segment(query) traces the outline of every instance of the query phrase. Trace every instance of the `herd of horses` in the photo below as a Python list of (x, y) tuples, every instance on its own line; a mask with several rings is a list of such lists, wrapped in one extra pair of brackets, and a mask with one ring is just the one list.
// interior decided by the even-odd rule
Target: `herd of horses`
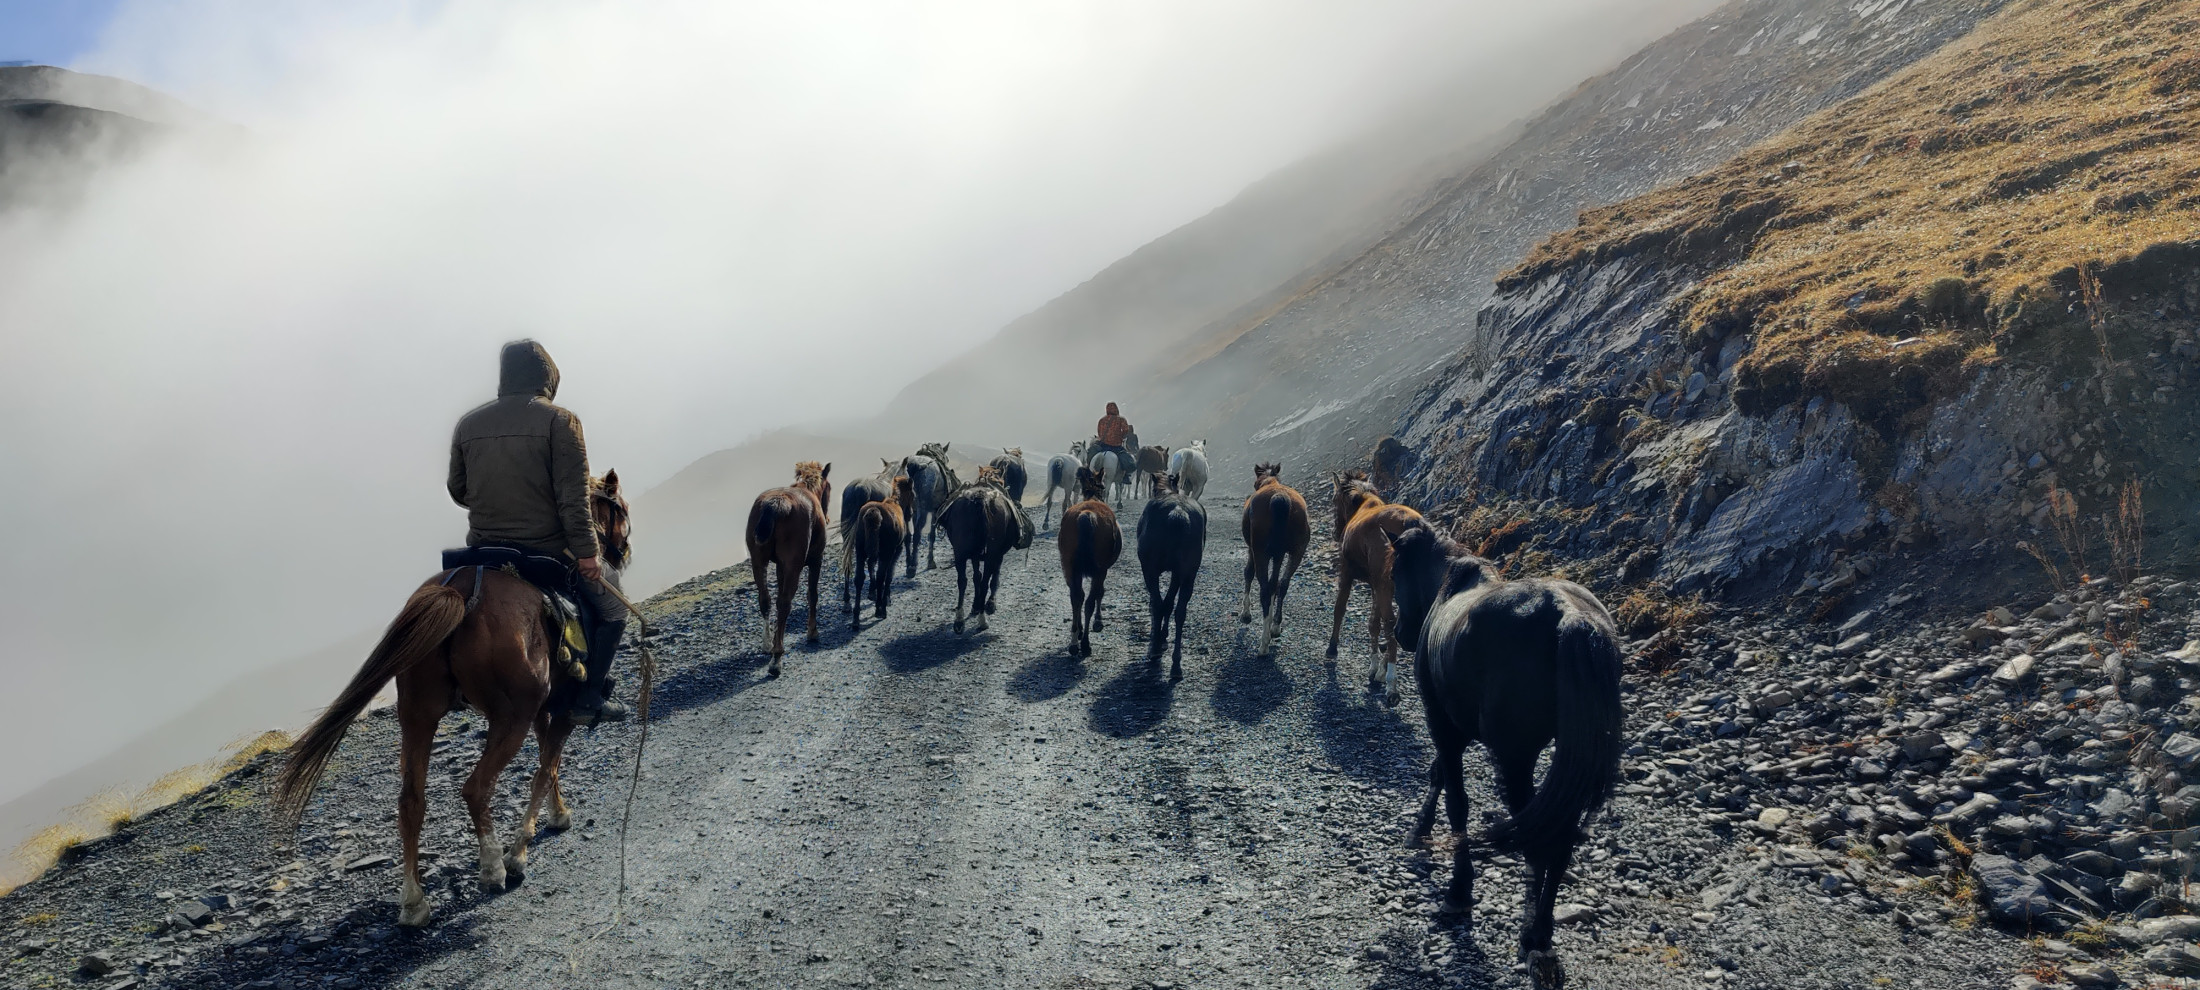
[[(1446, 911), (1467, 911), (1473, 882), (1462, 758), (1471, 743), (1487, 748), (1510, 817), (1485, 836), (1492, 848), (1520, 853), (1530, 869), (1519, 955), (1539, 987), (1558, 987), (1565, 977), (1551, 946), (1556, 893), (1590, 817), (1609, 799), (1619, 771), (1621, 661), (1613, 619), (1588, 589), (1556, 578), (1510, 578), (1457, 543), (1411, 507), (1386, 501), (1362, 471), (1330, 476), (1336, 591), (1327, 654), (1333, 661), (1354, 586), (1369, 586), (1370, 690), (1397, 705), (1397, 650), (1409, 648), (1435, 754), (1412, 839), (1427, 841), (1441, 797), (1455, 841)], [(547, 705), (552, 687), (566, 675), (539, 591), (514, 575), (476, 570), (469, 593), (458, 572), (441, 572), (417, 589), (349, 685), (297, 741), (276, 781), (273, 805), (278, 821), (294, 827), (346, 729), (385, 685), (396, 680), (401, 738), (401, 925), (426, 925), (430, 913), (418, 875), (418, 850), (429, 747), (442, 716), (459, 705), (479, 710), (490, 722), (481, 758), (462, 788), (478, 841), (481, 885), (495, 892), (522, 874), (539, 813), (547, 803), (552, 829), (571, 822), (558, 783), (558, 761), (573, 721)], [(1070, 652), (1086, 657), (1101, 626), (1106, 579), (1125, 546), (1118, 515), (1126, 496), (1144, 499), (1134, 531), (1149, 604), (1148, 660), (1171, 652), (1170, 680), (1182, 678), (1182, 637), (1207, 538), (1205, 443), (1173, 451), (1133, 443), (1120, 452), (1083, 444), (1049, 460), (1042, 527), (1052, 526), (1055, 491), (1064, 492), (1056, 545), (1072, 608)], [(920, 551), (935, 568), (937, 537), (945, 531), (957, 577), (956, 634), (987, 629), (1007, 552), (1031, 546), (1036, 530), (1022, 504), (1027, 480), (1022, 450), (1010, 448), (965, 482), (949, 464), (947, 444), (930, 444), (841, 490), (842, 608), (860, 630), (866, 590), (873, 620), (887, 617), (897, 565), (912, 579)], [(818, 642), (818, 584), (828, 542), (831, 464), (797, 463), (793, 483), (757, 495), (744, 530), (758, 603), (770, 625), (768, 675), (780, 676), (793, 597), (808, 583), (808, 643)], [(1312, 533), (1307, 499), (1282, 481), (1278, 464), (1260, 463), (1240, 516), (1247, 554), (1237, 618), (1251, 623), (1253, 586), (1259, 585), (1260, 654), (1276, 650), (1290, 583), (1308, 554)], [(489, 805), (497, 777), (533, 729), (541, 754), (527, 810), (509, 841), (497, 842)], [(594, 523), (609, 562), (628, 554), (627, 508), (613, 472), (591, 486)], [(1553, 755), (1540, 783), (1534, 769), (1546, 747)]]

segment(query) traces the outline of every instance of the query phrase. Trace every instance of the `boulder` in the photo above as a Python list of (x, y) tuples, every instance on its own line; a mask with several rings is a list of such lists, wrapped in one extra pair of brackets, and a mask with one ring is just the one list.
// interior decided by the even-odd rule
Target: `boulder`
[(2043, 882), (2010, 857), (1982, 853), (1973, 858), (1970, 870), (1988, 914), (1995, 922), (2015, 930), (2060, 933), (2079, 922), (2078, 916), (2054, 900)]

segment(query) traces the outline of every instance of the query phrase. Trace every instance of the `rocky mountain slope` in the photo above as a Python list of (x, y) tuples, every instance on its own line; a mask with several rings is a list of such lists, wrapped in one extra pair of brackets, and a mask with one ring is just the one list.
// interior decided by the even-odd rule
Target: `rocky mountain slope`
[(119, 79), (36, 65), (0, 67), (0, 210), (34, 203), (50, 206), (69, 201), (96, 170), (98, 162), (138, 152), (155, 133), (167, 128), (218, 126), (211, 119), (162, 94)]
[(1750, 0), (1730, 4), (1650, 45), (1609, 73), (1589, 81), (1536, 117), (1505, 149), (1449, 178), (1412, 219), (1331, 274), (1255, 318), (1217, 331), (1198, 361), (1179, 374), (1159, 376), (1141, 402), (1159, 411), (1174, 435), (1202, 436), (1294, 462), (1332, 463), (1364, 456), (1432, 372), (1464, 345), (1495, 278), (1543, 238), (1574, 223), (1577, 211), (1622, 199), (1712, 166), (1820, 109), (1837, 104), (1960, 37), (2003, 4), (1996, 0)]
[(2112, 572), (2128, 577), (2141, 558), (2191, 565), (2199, 403), (2200, 164), (2187, 137), (2200, 121), (2195, 15), (2186, 4), (2117, 2), (2013, 4), (1960, 44), (1712, 170), (1654, 194), (1593, 211), (1501, 279), (1463, 354), (1413, 400), (1398, 430), (1409, 493), (1422, 504), (1465, 503), (1519, 519), (1511, 540), (1582, 560), (1581, 572), (1648, 579), (1674, 590), (1768, 591), (1851, 580), (1888, 559), (1933, 549), (1942, 568), (1970, 553), (2023, 562), (2027, 581), (2061, 583)]

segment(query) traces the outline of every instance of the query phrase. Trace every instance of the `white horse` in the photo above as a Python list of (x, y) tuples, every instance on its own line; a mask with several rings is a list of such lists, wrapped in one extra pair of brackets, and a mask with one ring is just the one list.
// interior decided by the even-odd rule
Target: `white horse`
[(1085, 443), (1079, 440), (1071, 445), (1069, 453), (1053, 455), (1048, 461), (1046, 490), (1042, 529), (1051, 527), (1051, 516), (1054, 504), (1054, 492), (1059, 488), (1063, 493), (1063, 511), (1077, 503), (1080, 493), (1075, 472), (1082, 463)]
[(1177, 486), (1180, 491), (1196, 500), (1200, 499), (1209, 475), (1209, 466), (1204, 451), (1207, 440), (1202, 438), (1193, 441), (1189, 446), (1176, 450), (1171, 454), (1168, 473), (1177, 477)]
[(1113, 500), (1119, 510), (1122, 505), (1123, 490), (1128, 486), (1128, 473), (1118, 452), (1102, 449), (1090, 449), (1086, 456), (1086, 466), (1102, 478), (1109, 499)]

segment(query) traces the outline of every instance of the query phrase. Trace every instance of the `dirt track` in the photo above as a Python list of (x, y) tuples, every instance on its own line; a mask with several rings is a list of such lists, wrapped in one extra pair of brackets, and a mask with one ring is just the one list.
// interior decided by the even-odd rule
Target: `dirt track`
[[(1484, 861), (1473, 928), (1442, 924), (1433, 912), (1450, 859), (1401, 845), (1425, 760), (1416, 698), (1391, 711), (1365, 692), (1364, 612), (1353, 610), (1341, 663), (1324, 663), (1328, 592), (1324, 557), (1301, 573), (1278, 658), (1251, 656), (1252, 631), (1234, 618), (1241, 560), (1232, 495), (1220, 494), (1180, 684), (1144, 655), (1144, 593), (1130, 552), (1110, 577), (1107, 622), (1085, 662), (1067, 657), (1067, 603), (1049, 537), (1010, 558), (992, 631), (962, 638), (951, 633), (952, 570), (923, 573), (900, 591), (890, 620), (851, 633), (830, 582), (821, 648), (790, 652), (783, 679), (762, 679), (761, 628), (747, 579), (725, 571), (656, 599), (664, 673), (631, 837), (629, 921), (607, 929), (616, 878), (616, 818), (634, 733), (631, 725), (580, 735), (568, 776), (578, 827), (539, 841), (527, 882), (494, 899), (478, 894), (454, 785), (472, 758), (475, 723), (454, 719), (431, 783), (429, 845), (443, 864), (430, 885), (437, 926), (422, 933), (394, 928), (394, 871), (372, 857), (394, 851), (391, 719), (362, 720), (294, 850), (270, 847), (251, 779), (141, 823), (128, 844), (95, 851), (8, 899), (10, 920), (50, 906), (159, 986), (624, 987), (628, 986), (1345, 987), (1513, 986), (1519, 870)], [(1596, 909), (1558, 934), (1575, 986), (2006, 987), (2019, 942), (1987, 932), (1910, 933), (1773, 870), (1714, 916), (1696, 894), (1764, 855), (1676, 810), (1624, 796), (1598, 829), (1561, 901)], [(221, 931), (147, 936), (175, 901), (153, 899), (156, 888), (183, 897), (230, 891), (238, 904)], [(59, 947), (4, 971), (26, 984), (68, 970)], [(505, 827), (524, 778), (507, 774)]]

